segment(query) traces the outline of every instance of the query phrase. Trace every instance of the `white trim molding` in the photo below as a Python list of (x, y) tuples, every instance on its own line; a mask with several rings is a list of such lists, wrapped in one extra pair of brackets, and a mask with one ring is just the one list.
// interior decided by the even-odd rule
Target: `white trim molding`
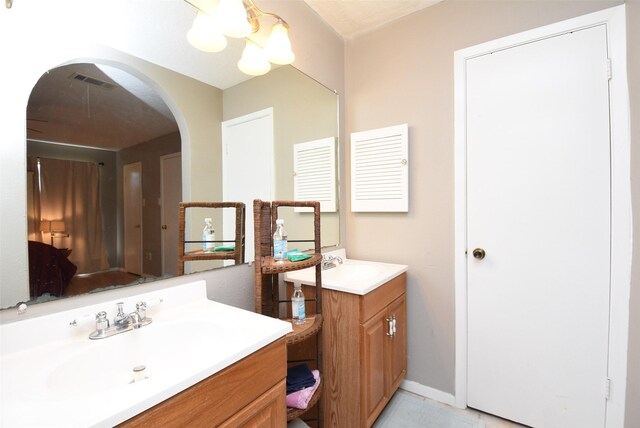
[(431, 387), (426, 386), (414, 381), (404, 379), (400, 384), (400, 388), (406, 391), (420, 396), (429, 399), (445, 404), (452, 406), (456, 405), (455, 404), (455, 399), (454, 395), (445, 392)]
[[(625, 4), (456, 51), (454, 55), (455, 97), (455, 256), (455, 284), (456, 330), (455, 387), (454, 406), (461, 408), (467, 407), (467, 287), (466, 250), (466, 81), (465, 63), (468, 59), (493, 51), (507, 48), (558, 35), (566, 32), (605, 24), (607, 29), (608, 48), (612, 66), (612, 75), (610, 83), (611, 145), (611, 285), (608, 376), (611, 380), (605, 427), (611, 428), (624, 426), (626, 391), (628, 334), (629, 328), (629, 300), (631, 281), (632, 231), (630, 171), (630, 120), (626, 57), (626, 27)], [(406, 389), (411, 391), (411, 384)]]

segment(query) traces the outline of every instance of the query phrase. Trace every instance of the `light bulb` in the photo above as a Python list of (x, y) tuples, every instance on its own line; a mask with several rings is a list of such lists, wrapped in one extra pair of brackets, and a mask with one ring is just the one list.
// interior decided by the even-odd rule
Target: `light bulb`
[(192, 45), (198, 49), (208, 52), (218, 52), (222, 50), (226, 47), (227, 43), (226, 39), (222, 33), (217, 19), (203, 12), (199, 11), (195, 19), (191, 29), (187, 32), (187, 38), (191, 45)]
[(271, 67), (265, 56), (263, 51), (260, 47), (249, 40), (247, 40), (246, 45), (243, 51), (241, 59), (238, 62), (239, 69), (246, 74), (256, 76), (265, 74), (270, 71)]
[(266, 42), (264, 50), (266, 56), (269, 61), (276, 64), (290, 64), (295, 60), (295, 56), (291, 48), (291, 44), (288, 35), (288, 30), (286, 26), (282, 21), (279, 21), (273, 25), (271, 32)]
[(220, 0), (217, 11), (222, 26), (222, 30), (225, 35), (229, 37), (240, 38), (245, 38), (252, 32), (252, 28), (247, 18), (247, 13), (243, 4), (242, 0)]

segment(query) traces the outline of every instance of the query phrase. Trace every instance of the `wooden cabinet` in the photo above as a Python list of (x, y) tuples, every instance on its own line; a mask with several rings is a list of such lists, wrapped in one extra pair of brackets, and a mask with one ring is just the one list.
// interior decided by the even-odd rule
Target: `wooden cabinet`
[(220, 427), (221, 428), (253, 427), (258, 428), (278, 428), (282, 427), (286, 420), (286, 402), (285, 398), (286, 390), (286, 382), (284, 379), (252, 403), (224, 422)]
[(323, 288), (323, 353), (327, 361), (324, 367), (325, 376), (324, 415), (325, 426), (346, 427), (371, 427), (374, 422), (399, 386), (406, 373), (406, 273), (402, 274), (363, 296)]
[(286, 339), (279, 339), (221, 371), (117, 426), (120, 427), (171, 427), (204, 426), (280, 428), (286, 425), (285, 385), (286, 371)]
[(361, 325), (361, 349), (362, 363), (361, 370), (362, 390), (361, 418), (365, 426), (370, 427), (386, 405), (404, 377), (406, 370), (406, 345), (405, 324), (406, 302), (404, 294)]

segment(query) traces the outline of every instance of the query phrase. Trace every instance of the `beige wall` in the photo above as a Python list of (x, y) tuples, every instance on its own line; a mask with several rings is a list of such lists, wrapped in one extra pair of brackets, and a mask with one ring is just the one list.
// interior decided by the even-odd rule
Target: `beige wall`
[[(391, 25), (347, 43), (345, 69), (347, 133), (408, 122), (410, 129), (410, 209), (407, 214), (347, 214), (346, 239), (348, 257), (408, 264), (408, 379), (447, 393), (454, 393), (455, 322), (454, 313), (454, 177), (453, 154), (454, 127), (453, 52), (459, 49), (615, 5), (622, 1), (466, 1), (449, 0), (409, 16)], [(348, 211), (350, 194), (344, 197)]]
[(634, 231), (633, 236), (633, 248), (632, 281), (630, 303), (630, 322), (629, 337), (627, 390), (625, 427), (630, 428), (640, 427), (640, 0), (627, 1), (627, 10), (628, 76), (630, 96), (631, 118), (631, 175)]

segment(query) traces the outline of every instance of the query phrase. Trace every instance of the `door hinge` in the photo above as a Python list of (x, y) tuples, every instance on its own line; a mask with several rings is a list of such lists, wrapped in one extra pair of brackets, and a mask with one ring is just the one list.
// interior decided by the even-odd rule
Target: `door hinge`
[(610, 398), (611, 382), (610, 378), (605, 378), (604, 389), (605, 400), (609, 400)]
[(612, 79), (612, 64), (611, 59), (608, 58), (606, 64), (607, 75), (607, 79), (610, 80)]

